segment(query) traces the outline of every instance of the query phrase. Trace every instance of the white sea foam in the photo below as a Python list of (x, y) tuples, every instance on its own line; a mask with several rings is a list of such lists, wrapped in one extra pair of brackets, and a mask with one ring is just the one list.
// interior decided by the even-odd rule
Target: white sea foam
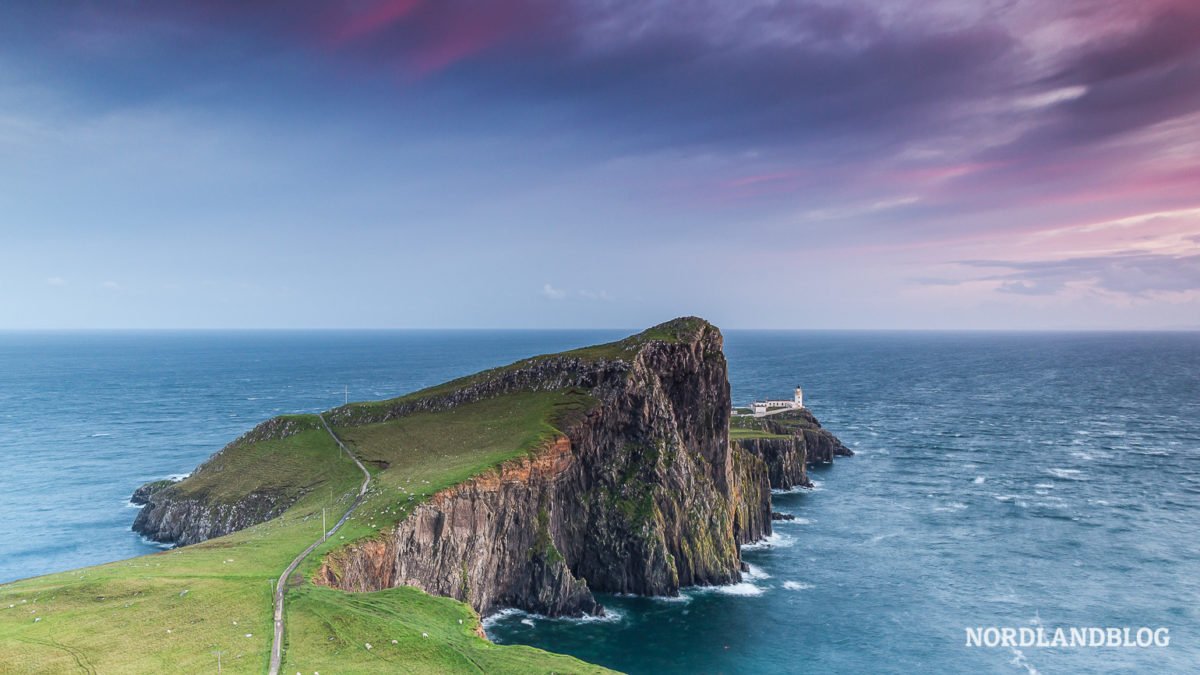
[(973, 483), (978, 485), (979, 484), (984, 484), (986, 480), (985, 476), (980, 475), (974, 478)]
[(742, 551), (751, 550), (759, 550), (775, 548), (786, 548), (791, 546), (795, 543), (795, 539), (788, 535), (776, 532), (774, 532), (763, 539), (752, 543), (741, 545)]
[(1055, 487), (1053, 483), (1038, 483), (1033, 487), (1040, 489), (1052, 489)]
[(812, 585), (807, 583), (789, 580), (782, 584), (784, 589), (795, 591), (799, 591), (813, 588)]
[(164, 550), (169, 550), (175, 548), (175, 544), (167, 542), (159, 542), (139, 534), (139, 538), (144, 544)]
[(483, 618), (481, 624), (485, 631), (490, 628), (496, 623), (510, 616), (521, 614), (526, 614), (522, 610), (513, 608), (505, 608), (497, 611)]
[(772, 489), (771, 492), (776, 495), (799, 494), (809, 492), (813, 489), (805, 486), (798, 485), (785, 489)]
[(747, 563), (747, 570), (742, 576), (745, 581), (757, 581), (771, 578), (771, 575), (763, 570), (759, 567), (752, 564)]
[[(676, 596), (663, 596), (659, 595), (655, 596), (635, 596), (637, 597), (641, 597), (658, 602), (671, 603), (686, 603), (691, 601), (692, 597), (685, 592), (681, 590), (680, 594)], [(628, 597), (636, 597), (631, 595)]]
[(177, 482), (181, 481), (189, 477), (192, 474), (190, 473), (172, 474), (167, 476), (167, 479), (172, 481)]
[(90, 437), (93, 438), (106, 437), (111, 436), (111, 433), (105, 432), (97, 432), (91, 434)]
[(813, 523), (811, 519), (800, 517), (794, 517), (793, 519), (785, 520), (773, 521), (772, 526), (775, 527), (781, 525), (809, 525)]
[(1065, 480), (1087, 480), (1079, 469), (1071, 469), (1052, 467), (1047, 469), (1048, 473), (1057, 478)]
[(734, 584), (714, 587), (715, 591), (722, 594), (745, 597), (749, 597), (760, 596), (765, 592), (763, 588), (752, 583), (746, 582), (742, 582)]
[(1021, 650), (1014, 647), (1009, 648), (1014, 656), (1010, 663), (1012, 665), (1024, 668), (1028, 675), (1040, 675), (1039, 671), (1031, 663), (1030, 664)]
[(610, 608), (605, 608), (605, 614), (601, 616), (587, 615), (576, 617), (551, 617), (514, 608), (504, 608), (484, 618), (480, 623), (486, 632), (497, 623), (509, 617), (520, 616), (520, 623), (529, 626), (534, 626), (536, 621), (559, 621), (573, 623), (619, 622), (625, 617), (622, 613)]
[(936, 512), (948, 512), (964, 510), (968, 508), (966, 504), (959, 502), (951, 502), (944, 505), (938, 506), (932, 510)]

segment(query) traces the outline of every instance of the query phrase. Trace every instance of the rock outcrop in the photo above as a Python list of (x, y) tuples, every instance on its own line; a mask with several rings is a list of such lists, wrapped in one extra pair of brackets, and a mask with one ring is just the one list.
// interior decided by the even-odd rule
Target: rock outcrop
[[(771, 489), (807, 485), (806, 465), (851, 453), (804, 409), (762, 419), (763, 437), (730, 442), (731, 404), (720, 330), (698, 318), (674, 320), (616, 344), (525, 360), (390, 401), (344, 406), (325, 414), (333, 426), (346, 427), (382, 422), (417, 413), (433, 412), (522, 391), (577, 391), (593, 402), (585, 411), (556, 423), (560, 433), (535, 451), (435, 494), (395, 526), (328, 554), (316, 574), (316, 582), (354, 592), (408, 585), (468, 603), (483, 614), (508, 606), (550, 615), (602, 613), (593, 592), (675, 596), (682, 586), (725, 584), (741, 580), (740, 546), (771, 534)], [(290, 507), (303, 492), (282, 492), (255, 483), (221, 494), (221, 477), (237, 471), (236, 449), (322, 428), (315, 416), (292, 416), (266, 421), (215, 455), (182, 483), (149, 483), (136, 493), (146, 503), (133, 528), (153, 539), (189, 545), (274, 518)]]
[(143, 505), (147, 504), (153, 495), (172, 485), (177, 481), (170, 479), (163, 479), (144, 484), (136, 489), (132, 494), (129, 500), (131, 504), (139, 505)]
[(797, 487), (812, 487), (806, 470), (807, 458), (807, 449), (803, 437), (790, 436), (778, 438), (747, 438), (737, 441), (747, 452), (761, 459), (767, 468), (770, 486), (774, 489), (788, 490)]
[[(739, 545), (770, 534), (770, 487), (765, 462), (728, 442), (729, 387), (720, 331), (699, 319), (684, 319), (654, 330), (678, 335), (678, 340), (646, 341), (622, 359), (608, 361), (590, 391), (597, 404), (533, 457), (506, 464), (495, 474), (479, 477), (437, 494), (394, 529), (373, 540), (348, 546), (329, 556), (318, 574), (321, 583), (349, 590), (371, 590), (407, 584), (469, 603), (483, 614), (501, 607), (516, 607), (550, 615), (597, 612), (593, 591), (674, 596), (681, 586), (721, 584), (740, 580)], [(590, 381), (575, 375), (550, 380), (580, 386)], [(524, 382), (545, 380), (509, 373)]]
[(739, 442), (746, 451), (762, 459), (767, 467), (772, 488), (786, 490), (795, 487), (811, 487), (807, 472), (807, 466), (832, 463), (835, 456), (852, 456), (853, 452), (835, 436), (823, 428), (809, 410), (802, 408), (757, 418), (739, 417), (735, 419), (739, 427), (754, 429), (763, 433), (762, 437), (742, 438)]
[(144, 505), (132, 524), (132, 530), (154, 541), (186, 545), (225, 535), (271, 519), (281, 514), (295, 502), (300, 493), (264, 488), (230, 499), (210, 488), (221, 483), (223, 471), (237, 471), (236, 467), (227, 467), (229, 457), (240, 448), (265, 441), (278, 440), (303, 432), (320, 428), (314, 416), (281, 416), (261, 423), (212, 456), (183, 481), (160, 480), (148, 483), (134, 490), (131, 502)]
[(150, 540), (181, 545), (193, 544), (234, 532), (271, 519), (283, 513), (293, 501), (268, 492), (254, 492), (235, 502), (227, 503), (212, 500), (204, 496), (180, 496), (170, 486), (151, 495), (133, 523), (132, 529)]

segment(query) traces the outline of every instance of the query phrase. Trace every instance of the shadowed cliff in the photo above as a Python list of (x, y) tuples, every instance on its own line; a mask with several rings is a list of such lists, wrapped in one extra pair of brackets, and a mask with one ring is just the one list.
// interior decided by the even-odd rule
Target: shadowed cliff
[[(343, 590), (370, 591), (408, 585), (465, 602), (484, 614), (502, 607), (516, 607), (549, 615), (600, 613), (593, 592), (675, 595), (682, 586), (720, 584), (740, 581), (740, 545), (768, 536), (771, 526), (770, 490), (808, 484), (804, 465), (849, 452), (805, 410), (772, 417), (751, 429), (735, 426), (735, 443), (730, 438), (731, 406), (721, 331), (704, 320), (687, 316), (613, 343), (531, 358), (391, 400), (347, 405), (325, 414), (337, 432), (377, 476), (362, 519), (374, 531), (327, 554), (313, 580)], [(159, 540), (193, 543), (265, 521), (323, 485), (320, 468), (298, 463), (296, 477), (277, 480), (280, 457), (291, 458), (313, 428), (312, 418), (300, 416), (267, 421), (223, 450), (178, 484), (149, 484), (138, 493), (147, 503), (134, 528)], [(415, 484), (412, 477), (441, 467), (447, 470)]]

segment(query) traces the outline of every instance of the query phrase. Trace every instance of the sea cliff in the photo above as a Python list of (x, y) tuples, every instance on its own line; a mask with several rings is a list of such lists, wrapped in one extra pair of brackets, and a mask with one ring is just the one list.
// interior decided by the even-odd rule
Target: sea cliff
[(731, 435), (745, 451), (764, 460), (772, 489), (788, 490), (797, 487), (812, 487), (806, 469), (812, 465), (831, 464), (836, 456), (852, 456), (854, 452), (821, 425), (807, 408), (797, 408), (761, 417), (737, 415), (731, 419)]
[[(529, 450), (422, 497), (390, 525), (328, 553), (314, 576), (315, 583), (349, 591), (372, 591), (406, 585), (465, 602), (483, 615), (507, 606), (550, 615), (602, 614), (593, 592), (675, 596), (683, 586), (733, 583), (741, 579), (740, 546), (771, 534), (771, 489), (808, 485), (805, 465), (850, 453), (804, 409), (771, 417), (730, 437), (731, 402), (721, 331), (703, 320), (688, 317), (663, 324), (618, 343), (529, 359), (390, 401), (344, 406), (325, 414), (330, 423), (350, 436), (348, 442), (366, 462), (384, 470), (390, 465), (380, 450), (354, 440), (358, 429), (390, 429), (417, 417), (444, 414), (519, 395), (551, 395), (578, 402), (568, 414), (553, 414), (549, 432)], [(187, 545), (274, 518), (316, 484), (292, 480), (292, 487), (248, 485), (239, 490), (220, 490), (220, 476), (237, 470), (239, 452), (313, 432), (310, 418), (281, 418), (263, 424), (210, 459), (184, 482), (146, 487), (140, 496), (148, 502), (134, 528), (153, 538)]]

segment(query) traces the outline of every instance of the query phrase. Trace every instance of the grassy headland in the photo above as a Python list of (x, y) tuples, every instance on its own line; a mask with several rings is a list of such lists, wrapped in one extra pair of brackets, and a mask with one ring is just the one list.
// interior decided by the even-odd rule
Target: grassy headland
[[(326, 433), (313, 425), (283, 439), (237, 443), (224, 450), (205, 470), (177, 485), (180, 492), (232, 503), (249, 492), (267, 490), (299, 499), (281, 517), (220, 538), (166, 552), (0, 586), (0, 664), (17, 672), (200, 672), (215, 669), (218, 651), (225, 672), (265, 672), (270, 649), (272, 581), (294, 556), (321, 535), (321, 508), (327, 508), (329, 524), (348, 508), (362, 475)], [(479, 617), (466, 605), (406, 587), (371, 593), (348, 593), (312, 585), (308, 580), (326, 553), (352, 541), (374, 536), (401, 520), (432, 494), (533, 450), (560, 434), (555, 425), (589, 407), (590, 399), (580, 390), (520, 392), (467, 404), (446, 411), (415, 414), (380, 424), (336, 429), (373, 472), (372, 488), (363, 504), (334, 538), (322, 545), (291, 580), (287, 609), (284, 671), (367, 672), (599, 672), (603, 670), (577, 660), (524, 647), (494, 645), (478, 636)]]

